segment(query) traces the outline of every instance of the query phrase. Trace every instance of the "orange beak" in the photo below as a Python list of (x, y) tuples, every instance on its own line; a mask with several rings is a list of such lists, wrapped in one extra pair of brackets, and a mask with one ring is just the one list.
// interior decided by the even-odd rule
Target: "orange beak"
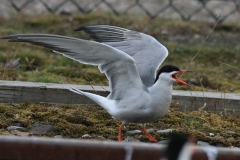
[(176, 81), (181, 83), (190, 87), (188, 84), (177, 77), (177, 74), (181, 73), (190, 72), (192, 71), (181, 70), (183, 71), (180, 71), (171, 75), (171, 78), (175, 79)]

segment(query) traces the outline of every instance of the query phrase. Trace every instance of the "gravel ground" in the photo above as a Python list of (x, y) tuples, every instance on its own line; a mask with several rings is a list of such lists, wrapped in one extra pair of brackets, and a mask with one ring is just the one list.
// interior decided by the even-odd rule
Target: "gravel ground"
[[(34, 15), (37, 14), (48, 13), (46, 8), (42, 2), (46, 3), (51, 9), (55, 9), (57, 10), (53, 11), (58, 14), (64, 11), (70, 13), (79, 12), (78, 8), (71, 2), (64, 3), (61, 7), (57, 9), (56, 8), (60, 3), (65, 0), (34, 0), (22, 9), (22, 13)], [(135, 0), (106, 0), (106, 3), (102, 3), (97, 7), (95, 9), (94, 5), (102, 1), (100, 0), (75, 0), (78, 4), (83, 10), (87, 11), (93, 8), (93, 12), (108, 12), (112, 9), (107, 5), (110, 4), (117, 12), (122, 13), (130, 6), (135, 3)], [(210, 2), (206, 4), (207, 9), (216, 15), (220, 12), (223, 17), (235, 9), (236, 5), (232, 2), (215, 1), (213, 0)], [(173, 5), (186, 17), (191, 14), (202, 6), (200, 2), (196, 0), (174, 0)], [(150, 0), (146, 1), (142, 0), (139, 0), (140, 3), (149, 13), (153, 15), (159, 11), (159, 10), (164, 8), (170, 2), (167, 0)], [(8, 17), (9, 16), (13, 16), (18, 13), (10, 3), (8, 0), (1, 0), (0, 11), (0, 16)], [(207, 12), (205, 8), (198, 13), (191, 18), (191, 19), (195, 20), (214, 21), (214, 19)], [(159, 16), (167, 18), (178, 18), (181, 16), (171, 7), (162, 12)], [(128, 13), (135, 14), (139, 16), (139, 14), (143, 15), (146, 13), (139, 6), (135, 5)], [(226, 21), (230, 21), (234, 22), (240, 18), (240, 12), (236, 12), (229, 16)], [(19, 9), (27, 0), (12, 0), (16, 5)]]

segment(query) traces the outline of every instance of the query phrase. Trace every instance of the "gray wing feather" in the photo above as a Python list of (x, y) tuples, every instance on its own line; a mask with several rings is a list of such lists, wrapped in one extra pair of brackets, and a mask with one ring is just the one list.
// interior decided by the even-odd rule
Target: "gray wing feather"
[(12, 35), (0, 38), (3, 39), (10, 39), (9, 42), (26, 42), (35, 45), (41, 46), (50, 49), (67, 57), (75, 60), (82, 63), (94, 65), (98, 66), (101, 72), (105, 73), (109, 80), (111, 92), (108, 98), (118, 100), (124, 98), (127, 92), (131, 92), (132, 90), (136, 89), (141, 92), (147, 91), (146, 87), (145, 87), (140, 78), (135, 64), (134, 59), (124, 52), (110, 46), (97, 42), (68, 37), (46, 34), (20, 34), (16, 35)]
[(168, 55), (168, 50), (160, 43), (154, 38), (148, 35), (138, 32), (118, 27), (105, 25), (93, 25), (89, 26), (83, 26), (77, 29), (76, 31), (82, 30), (91, 35), (89, 36), (93, 38), (97, 41), (104, 43), (120, 50), (132, 56), (135, 61), (139, 74), (144, 84), (148, 87), (153, 86), (156, 76), (156, 72), (162, 63)]

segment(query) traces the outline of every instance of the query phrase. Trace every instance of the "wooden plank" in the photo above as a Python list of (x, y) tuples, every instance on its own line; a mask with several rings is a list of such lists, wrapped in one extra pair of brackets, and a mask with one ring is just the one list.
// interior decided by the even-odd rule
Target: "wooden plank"
[[(44, 102), (51, 103), (77, 104), (96, 104), (88, 98), (84, 97), (86, 96), (79, 95), (68, 90), (67, 88), (72, 87), (85, 91), (100, 94), (98, 95), (107, 96), (108, 92), (101, 87), (99, 86), (94, 86), (96, 92), (93, 90), (91, 86), (87, 85), (58, 84), (46, 83), (23, 82), (9, 81), (0, 81), (0, 103), (6, 103), (13, 102), (17, 103), (20, 102), (26, 102), (26, 101), (38, 103)], [(107, 89), (108, 91), (108, 87), (106, 87)]]
[[(115, 142), (107, 141), (81, 140), (77, 139), (64, 139), (54, 138), (32, 137), (3, 136), (0, 136), (0, 160), (11, 159), (19, 159), (30, 160), (34, 159), (55, 160), (67, 159), (76, 160), (90, 160), (88, 159), (101, 160), (113, 159), (116, 160), (140, 160), (138, 159), (145, 160), (156, 160), (163, 159), (164, 154), (167, 146), (162, 144), (146, 143)], [(216, 160), (225, 160), (223, 159), (240, 160), (240, 148), (228, 148), (204, 147), (200, 147), (192, 146), (192, 150), (193, 154), (191, 160), (208, 160), (207, 154), (212, 156), (216, 155)]]
[(227, 113), (228, 112), (232, 112), (234, 109), (236, 113), (240, 115), (240, 94), (230, 93), (210, 92), (203, 92), (205, 93), (198, 91), (182, 91), (174, 90), (173, 93), (173, 99), (174, 101), (179, 103), (179, 107), (183, 110), (184, 110), (186, 105), (187, 110), (191, 110), (189, 111), (195, 110), (204, 106), (205, 102), (206, 104), (205, 110), (210, 110), (217, 111), (219, 112), (225, 110), (223, 109), (228, 109)]
[[(44, 102), (51, 103), (76, 104), (86, 104), (84, 105), (96, 104), (85, 96), (79, 95), (68, 90), (67, 87), (73, 87), (85, 91), (100, 94), (98, 95), (107, 96), (109, 93), (109, 86), (103, 86), (103, 88), (99, 86), (94, 86), (94, 91), (91, 85), (86, 85), (61, 84), (43, 83), (26, 82), (14, 81), (0, 81), (0, 103), (4, 103), (15, 102), (15, 103), (28, 101), (38, 103)], [(220, 111), (224, 111), (224, 108), (234, 110), (240, 116), (240, 94), (226, 93), (227, 94), (211, 92), (189, 91), (183, 91), (173, 90), (173, 101), (179, 103), (178, 107), (183, 110), (185, 109), (190, 111), (195, 110), (201, 107), (206, 103), (205, 109)]]

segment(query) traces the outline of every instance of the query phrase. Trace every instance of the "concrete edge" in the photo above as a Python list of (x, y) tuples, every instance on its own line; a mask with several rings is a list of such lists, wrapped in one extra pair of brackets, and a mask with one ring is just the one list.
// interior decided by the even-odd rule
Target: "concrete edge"
[[(48, 103), (71, 104), (85, 104), (83, 105), (97, 104), (86, 97), (72, 92), (67, 89), (70, 87), (76, 88), (88, 92), (96, 93), (102, 96), (106, 97), (109, 93), (109, 86), (94, 86), (86, 85), (64, 84), (42, 83), (29, 82), (11, 81), (0, 81), (0, 103), (5, 103), (14, 102), (16, 103), (30, 101), (28, 102), (41, 103)], [(177, 106), (182, 110), (192, 111), (202, 107), (206, 104), (205, 110), (216, 111), (224, 112), (227, 108), (229, 112), (234, 111), (240, 116), (240, 94), (230, 93), (205, 92), (197, 91), (193, 91), (173, 90), (172, 100), (178, 104)]]

